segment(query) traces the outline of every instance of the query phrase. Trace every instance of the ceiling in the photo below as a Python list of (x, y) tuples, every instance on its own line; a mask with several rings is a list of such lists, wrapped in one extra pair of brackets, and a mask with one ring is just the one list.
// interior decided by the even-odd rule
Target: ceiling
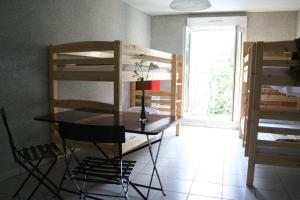
[[(200, 12), (237, 12), (241, 11), (258, 12), (285, 11), (300, 10), (300, 0), (210, 0), (211, 4), (212, 4), (211, 8)], [(142, 11), (150, 15), (161, 15), (178, 14), (182, 14), (183, 12), (172, 11), (169, 7), (169, 5), (172, 0), (122, 0), (126, 2), (137, 9)]]

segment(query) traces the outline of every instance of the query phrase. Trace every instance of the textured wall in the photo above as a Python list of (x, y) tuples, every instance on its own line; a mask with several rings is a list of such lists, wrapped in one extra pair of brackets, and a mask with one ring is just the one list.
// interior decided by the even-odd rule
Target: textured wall
[[(150, 47), (150, 17), (132, 8), (120, 0), (9, 0), (0, 0), (0, 97), (0, 106), (6, 106), (9, 119), (15, 139), (17, 144), (33, 144), (48, 141), (48, 124), (34, 121), (33, 117), (48, 112), (48, 57), (47, 46), (50, 44), (56, 44), (68, 42), (91, 40), (121, 40), (137, 44), (146, 47)], [(64, 85), (62, 93), (66, 93), (66, 96), (72, 96), (75, 89), (79, 92), (81, 91), (83, 95), (88, 94), (90, 99), (103, 99), (109, 101), (109, 98), (104, 98), (107, 94), (109, 88), (105, 87), (99, 88), (95, 84), (90, 87), (86, 87), (86, 84)], [(15, 168), (7, 141), (2, 122), (0, 120), (0, 178), (5, 174), (9, 173), (9, 169)]]
[(288, 40), (295, 39), (296, 35), (297, 19), (297, 12), (270, 12), (268, 13), (248, 13), (248, 33), (247, 35), (248, 41), (273, 41)]
[(299, 39), (300, 35), (300, 11), (298, 11), (297, 25), (297, 36)]
[[(247, 13), (248, 19), (248, 29), (247, 35), (249, 41), (260, 40), (270, 41), (294, 39), (296, 35), (297, 19), (297, 12), (272, 12), (268, 13)], [(221, 16), (244, 15), (244, 13), (221, 13), (219, 14), (212, 14), (190, 15), (186, 15), (156, 16), (152, 17), (151, 26), (151, 47), (157, 49), (170, 52), (178, 53), (182, 53), (182, 47), (184, 35), (184, 29), (188, 17), (198, 17), (217, 16)]]

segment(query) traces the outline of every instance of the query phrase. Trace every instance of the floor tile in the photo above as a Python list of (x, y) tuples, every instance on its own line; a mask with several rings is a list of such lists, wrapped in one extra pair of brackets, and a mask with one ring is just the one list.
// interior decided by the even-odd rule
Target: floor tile
[(224, 174), (223, 180), (223, 184), (226, 185), (237, 186), (241, 186), (245, 187), (246, 181), (246, 176), (242, 175), (234, 174)]
[(281, 192), (285, 192), (285, 189), (283, 184), (280, 180), (280, 179), (263, 178), (254, 177), (254, 182), (253, 184), (255, 188), (266, 190), (277, 191)]
[[(185, 180), (181, 179), (177, 179), (162, 177), (161, 179), (163, 186), (166, 191), (174, 192), (185, 193), (189, 193), (192, 183), (192, 181)], [(154, 180), (154, 185), (157, 187), (159, 187), (159, 183), (157, 179)]]
[(179, 193), (166, 191), (166, 196), (163, 196), (161, 192), (157, 191), (155, 195), (153, 197), (154, 200), (186, 200), (188, 195), (188, 194), (183, 193)]
[(203, 196), (195, 195), (189, 195), (187, 200), (222, 200), (220, 198), (216, 198)]
[(261, 190), (259, 189), (255, 189), (256, 198), (259, 200), (289, 200), (289, 198), (288, 194), (280, 192), (271, 191)]
[(230, 186), (228, 186), (224, 185), (223, 188), (222, 197), (223, 199), (238, 200), (254, 200), (255, 198), (255, 197), (254, 193), (250, 190), (244, 187)]
[(223, 175), (222, 173), (214, 172), (198, 171), (197, 172), (195, 177), (195, 181), (200, 182), (206, 182), (213, 183), (222, 184), (223, 180)]
[(206, 196), (211, 197), (221, 198), (222, 192), (222, 185), (218, 184), (209, 183), (199, 182), (194, 182), (192, 185), (190, 193), (191, 194), (202, 196)]

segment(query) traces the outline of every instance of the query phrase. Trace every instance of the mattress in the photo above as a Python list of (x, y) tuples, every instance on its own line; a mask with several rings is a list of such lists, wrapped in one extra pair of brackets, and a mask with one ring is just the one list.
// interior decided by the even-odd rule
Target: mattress
[(277, 90), (281, 93), (283, 93), (289, 96), (293, 96), (300, 97), (300, 87), (294, 87), (278, 86), (272, 86), (272, 88)]
[(286, 134), (287, 132), (287, 135), (276, 134), (272, 133), (259, 133), (258, 135), (258, 139), (261, 140), (267, 140), (274, 141), (280, 139), (300, 139), (300, 136), (294, 135), (288, 135), (288, 131), (289, 133), (288, 129), (291, 129), (300, 130), (300, 122), (292, 121), (274, 120), (266, 120), (264, 119), (259, 121), (259, 127), (278, 128), (283, 129), (287, 129)]

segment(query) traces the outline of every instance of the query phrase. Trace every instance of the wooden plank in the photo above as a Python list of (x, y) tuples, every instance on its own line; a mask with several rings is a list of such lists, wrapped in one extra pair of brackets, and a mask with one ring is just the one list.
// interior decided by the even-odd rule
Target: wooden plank
[[(55, 52), (54, 54), (53, 46), (49, 46), (49, 53), (48, 51), (49, 61), (49, 98), (52, 99), (57, 98), (58, 94), (57, 86), (57, 82), (54, 78), (54, 72), (57, 68), (53, 61), (57, 58), (57, 56)], [(50, 127), (50, 134), (52, 141), (56, 142), (56, 143), (60, 142), (60, 138), (56, 130), (57, 130), (54, 124), (51, 124)], [(52, 103), (54, 102), (49, 101), (49, 113), (54, 113), (56, 112), (55, 105)]]
[(54, 64), (59, 65), (113, 65), (115, 62), (113, 58), (90, 58), (86, 59), (60, 59), (54, 60)]
[(300, 111), (298, 110), (260, 110), (259, 113), (259, 118), (264, 119), (284, 120), (296, 121), (300, 121)]
[(300, 164), (300, 160), (299, 156), (288, 156), (272, 155), (264, 153), (257, 153), (256, 162), (258, 164), (263, 164), (279, 166), (292, 167), (294, 167), (299, 168)]
[(172, 110), (170, 108), (158, 107), (154, 107), (152, 105), (151, 109), (152, 108), (160, 111), (169, 112)]
[(123, 91), (122, 78), (122, 45), (120, 41), (115, 41), (114, 44), (114, 58), (115, 62), (114, 69), (114, 105), (116, 106), (116, 110), (119, 111), (121, 111), (123, 102), (122, 101)]
[(263, 94), (261, 96), (261, 101), (274, 101), (278, 102), (276, 101), (281, 102), (297, 102), (297, 98), (292, 96), (278, 95), (271, 95), (273, 94), (269, 95)]
[(131, 82), (131, 99), (130, 100), (131, 102), (130, 106), (132, 107), (136, 106), (136, 82)]
[(101, 51), (103, 52), (97, 51), (88, 51), (84, 52), (65, 52), (59, 53), (57, 58), (60, 59), (79, 59), (96, 58), (113, 58), (114, 56), (114, 55), (113, 51)]
[(271, 42), (265, 42), (263, 47), (265, 52), (283, 52), (281, 53), (288, 52), (296, 52), (297, 50), (295, 41), (294, 40), (292, 41), (287, 41)]
[(258, 131), (264, 133), (272, 133), (276, 134), (291, 135), (300, 135), (300, 129), (298, 125), (298, 127), (294, 125), (295, 126), (291, 125), (290, 126), (288, 125), (275, 124), (265, 123), (260, 123), (259, 126)]
[(72, 109), (87, 108), (96, 109), (111, 110), (111, 111), (115, 110), (115, 106), (112, 104), (105, 103), (93, 101), (81, 100), (73, 100), (69, 99), (59, 100), (54, 99), (52, 101), (55, 107), (65, 108)]
[(273, 109), (280, 110), (289, 110), (294, 109), (297, 107), (295, 106), (287, 106), (273, 105), (260, 105), (260, 108), (263, 109), (271, 109), (275, 110)]
[(129, 54), (141, 55), (139, 54), (145, 55), (158, 57), (168, 59), (172, 59), (172, 54), (156, 50), (145, 48), (140, 47), (136, 45), (128, 44), (124, 44), (122, 45), (124, 54)]
[(299, 60), (264, 60), (263, 62), (263, 66), (270, 66), (275, 67), (277, 66), (282, 67), (286, 66), (287, 67), (300, 67), (300, 65), (298, 61)]
[(69, 43), (58, 45), (53, 46), (53, 51), (57, 53), (68, 52), (76, 52), (95, 51), (105, 51), (114, 50), (114, 42), (102, 41), (88, 41), (84, 42), (79, 42)]
[(86, 72), (82, 71), (55, 71), (53, 77), (54, 80), (61, 80), (80, 81), (112, 81), (116, 80), (114, 78), (115, 73), (113, 72), (108, 72), (90, 71)]
[[(163, 91), (149, 90), (145, 90), (145, 96), (160, 96), (167, 97), (171, 97), (171, 93), (168, 91)], [(136, 93), (136, 95), (141, 95), (142, 93), (142, 91), (141, 90), (137, 90)]]
[[(135, 63), (140, 63), (141, 61), (141, 59), (137, 59), (135, 55), (131, 56), (126, 55), (122, 55), (122, 60), (123, 64), (128, 65), (135, 65)], [(156, 61), (151, 61), (152, 62), (155, 64), (159, 66), (159, 68), (169, 69), (170, 71), (171, 67), (171, 64), (169, 63), (160, 62)], [(142, 66), (148, 67), (150, 61), (147, 61), (149, 62), (144, 62), (146, 63)]]
[[(148, 81), (153, 80), (170, 80), (171, 78), (171, 73), (165, 72), (167, 73), (161, 72), (150, 72), (148, 76)], [(134, 73), (131, 71), (122, 71), (122, 81), (125, 82), (131, 82), (136, 81), (136, 77), (133, 77)]]
[(170, 63), (173, 61), (170, 59), (162, 58), (153, 56), (143, 55), (135, 55), (137, 56), (132, 56), (133, 59), (137, 59), (145, 61), (159, 62), (162, 63)]
[(300, 82), (293, 79), (291, 76), (287, 75), (272, 75), (268, 74), (270, 75), (262, 75), (260, 79), (261, 83), (265, 85), (280, 86), (300, 86)]
[(275, 147), (282, 148), (283, 148), (300, 149), (300, 143), (298, 142), (292, 142), (276, 141), (272, 141), (262, 140), (258, 140), (257, 142), (257, 146)]
[(176, 116), (176, 107), (177, 109), (176, 105), (177, 95), (176, 96), (177, 92), (177, 86), (176, 88), (177, 79), (177, 58), (176, 54), (173, 54), (172, 57), (172, 66), (171, 71), (172, 75), (171, 84), (171, 115)]
[(293, 54), (293, 52), (268, 52), (264, 51), (264, 55), (263, 59), (266, 60), (292, 60)]
[[(145, 103), (151, 103), (163, 105), (170, 105), (171, 104), (171, 100), (164, 100), (158, 99), (160, 100), (149, 99), (145, 99)], [(135, 100), (137, 100), (137, 102), (141, 102), (141, 99), (139, 98)]]
[(97, 71), (101, 72), (106, 71), (114, 71), (113, 65), (100, 65), (84, 66), (77, 66), (67, 65), (65, 66), (59, 66), (57, 67), (57, 71), (75, 71), (79, 72), (80, 71), (88, 71), (93, 72)]

